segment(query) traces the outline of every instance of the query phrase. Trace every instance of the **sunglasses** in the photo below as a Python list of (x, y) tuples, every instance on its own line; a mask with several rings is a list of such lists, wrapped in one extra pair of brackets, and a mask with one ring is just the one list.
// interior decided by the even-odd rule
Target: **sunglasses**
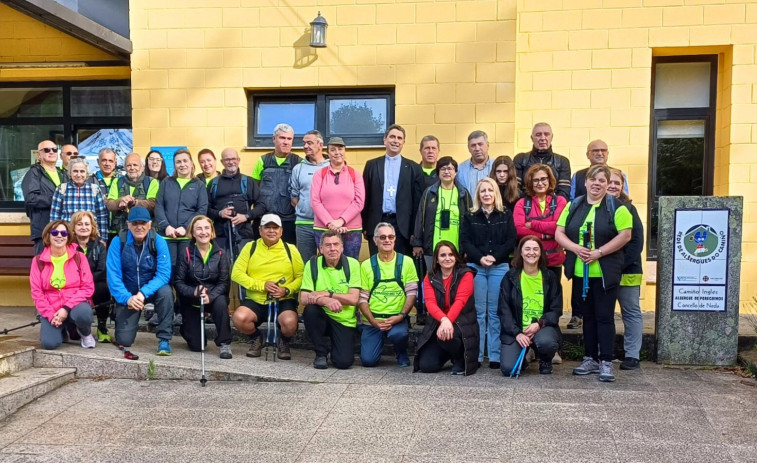
[(38, 151), (42, 152), (47, 153), (57, 152), (57, 148), (40, 148)]
[(66, 155), (73, 156), (77, 156), (80, 154), (76, 151), (68, 151), (63, 153)]
[(51, 235), (56, 237), (60, 235), (62, 237), (67, 237), (69, 234), (70, 233), (66, 230), (61, 230), (53, 229), (55, 230), (51, 230), (50, 233)]
[(334, 184), (337, 185), (339, 184), (339, 180), (340, 174), (342, 172), (338, 172), (334, 173)]
[(393, 241), (396, 237), (396, 236), (392, 234), (390, 235), (379, 235), (378, 238), (381, 241), (387, 241), (385, 240)]

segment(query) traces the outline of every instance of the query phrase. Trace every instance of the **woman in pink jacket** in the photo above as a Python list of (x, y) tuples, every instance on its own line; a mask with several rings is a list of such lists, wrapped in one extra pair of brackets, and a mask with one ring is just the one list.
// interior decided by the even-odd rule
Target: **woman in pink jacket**
[(358, 259), (362, 242), (362, 221), (361, 212), (364, 206), (365, 190), (362, 174), (346, 164), (345, 157), (345, 147), (342, 137), (331, 137), (328, 142), (328, 152), (330, 165), (315, 172), (311, 186), (311, 205), (314, 212), (314, 234), (316, 246), (320, 246), (320, 240), (324, 231), (329, 230), (336, 231), (341, 234), (344, 242), (344, 255)]
[(513, 211), (514, 222), (519, 240), (525, 236), (534, 235), (540, 238), (547, 256), (548, 269), (554, 273), (558, 283), (562, 278), (562, 265), (565, 260), (565, 253), (563, 249), (554, 239), (557, 221), (566, 204), (566, 199), (559, 195), (555, 195), (556, 180), (550, 167), (543, 164), (535, 164), (528, 169), (523, 180), (525, 192), (525, 197), (518, 200)]
[(42, 253), (33, 259), (30, 271), (31, 296), (40, 315), (41, 326), (40, 339), (44, 349), (55, 349), (70, 336), (74, 338), (80, 337), (82, 348), (95, 348), (95, 340), (91, 333), (91, 326), (93, 319), (93, 312), (90, 300), (94, 292), (94, 282), (87, 258), (77, 249), (73, 234), (64, 220), (57, 220), (49, 223), (42, 232), (42, 239), (45, 247)]

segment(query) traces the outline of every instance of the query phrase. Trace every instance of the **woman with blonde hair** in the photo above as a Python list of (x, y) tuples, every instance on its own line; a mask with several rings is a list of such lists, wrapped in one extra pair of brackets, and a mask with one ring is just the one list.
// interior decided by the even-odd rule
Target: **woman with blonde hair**
[(512, 213), (504, 207), (496, 182), (490, 178), (483, 178), (477, 185), (470, 214), (464, 215), (460, 236), (462, 252), (466, 255), (468, 265), (475, 269), (477, 273), (474, 279), (475, 303), (480, 334), (478, 360), (480, 364), (483, 360), (484, 352), (488, 352), (489, 368), (500, 369), (500, 322), (497, 312), (498, 300), (501, 282), (509, 267), (509, 255), (513, 252), (516, 242), (516, 233)]

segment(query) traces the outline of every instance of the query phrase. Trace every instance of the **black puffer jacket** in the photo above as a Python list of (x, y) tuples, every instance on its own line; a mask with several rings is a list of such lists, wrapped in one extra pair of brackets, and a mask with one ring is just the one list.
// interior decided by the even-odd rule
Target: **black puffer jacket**
[(477, 213), (463, 215), (460, 233), (461, 251), (466, 255), (467, 262), (479, 265), (482, 257), (486, 255), (492, 255), (496, 260), (495, 264), (509, 263), (509, 256), (514, 250), (517, 238), (517, 234), (513, 219), (512, 212), (506, 209), (502, 212), (495, 209), (487, 216), (481, 208)]
[(199, 304), (198, 299), (194, 294), (197, 287), (201, 285), (206, 286), (210, 301), (212, 301), (219, 297), (228, 297), (230, 285), (230, 266), (228, 257), (219, 246), (214, 243), (206, 264), (204, 263), (201, 255), (193, 240), (182, 254), (177, 257), (176, 273), (174, 283), (176, 291), (183, 305), (192, 304)]
[(644, 241), (644, 234), (643, 225), (636, 209), (630, 202), (626, 202), (625, 205), (633, 217), (633, 226), (631, 239), (626, 245), (623, 250), (624, 259), (623, 263), (622, 274), (642, 274), (643, 272), (641, 253), (642, 253)]
[[(510, 344), (515, 341), (517, 334), (522, 333), (522, 323), (523, 297), (521, 289), (520, 280), (522, 269), (512, 267), (503, 279), (501, 285), (498, 306), (498, 313), (501, 325), (500, 341), (504, 344)], [(541, 326), (551, 326), (560, 331), (558, 323), (563, 311), (562, 287), (552, 272), (543, 268), (542, 276), (544, 299), (543, 305), (544, 309), (542, 317), (538, 321)]]
[[(22, 189), (24, 197), (26, 215), (30, 218), (30, 223), (31, 239), (41, 238), (44, 228), (50, 221), (50, 215), (53, 195), (56, 189), (55, 185), (43, 167), (38, 163), (32, 165), (25, 175), (22, 181)], [(62, 184), (68, 182), (68, 176), (63, 172), (59, 171), (60, 181)]]
[[(478, 367), (479, 341), (479, 328), (475, 306), (475, 298), (472, 294), (454, 323), (459, 328), (463, 338), (463, 342), (466, 376), (474, 374)], [(420, 352), (422, 348), (436, 333), (440, 323), (432, 317), (428, 317), (422, 333), (419, 338), (416, 352)], [(459, 282), (466, 273), (472, 273), (475, 277), (476, 270), (466, 266), (456, 268), (452, 276), (453, 280), (450, 285), (450, 300), (454, 302)], [(430, 282), (434, 290), (436, 300), (440, 302), (440, 308), (446, 299), (444, 286), (440, 273), (431, 278)], [(419, 370), (420, 356), (416, 355), (414, 359), (414, 372)]]

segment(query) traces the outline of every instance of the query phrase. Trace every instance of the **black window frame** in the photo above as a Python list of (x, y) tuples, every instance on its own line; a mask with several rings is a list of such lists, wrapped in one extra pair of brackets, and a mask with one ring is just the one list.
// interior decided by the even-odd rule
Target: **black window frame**
[[(647, 261), (657, 261), (657, 248), (652, 246), (652, 220), (658, 213), (657, 180), (657, 129), (659, 122), (674, 120), (704, 120), (705, 124), (704, 144), (705, 148), (702, 177), (702, 195), (712, 195), (714, 190), (715, 140), (717, 104), (717, 94), (718, 54), (713, 54), (695, 55), (655, 56), (652, 60), (650, 107), (651, 108), (650, 129), (649, 174), (648, 203), (648, 223), (646, 240), (647, 248)], [(710, 62), (710, 82), (709, 107), (704, 107), (654, 109), (654, 104), (657, 63), (691, 63), (694, 62)]]
[[(79, 128), (86, 128), (107, 127), (132, 129), (132, 117), (133, 105), (128, 116), (72, 116), (71, 99), (71, 88), (76, 87), (94, 87), (125, 86), (131, 88), (131, 83), (129, 79), (119, 79), (117, 80), (66, 80), (23, 82), (6, 82), (0, 83), (0, 88), (61, 88), (63, 93), (63, 116), (43, 117), (0, 118), (0, 125), (32, 126), (39, 125), (63, 125), (63, 133), (64, 143), (76, 143), (74, 135)], [(23, 201), (0, 201), (0, 212), (21, 212), (25, 210)], [(36, 149), (36, 145), (28, 148), (31, 150)]]
[[(330, 132), (329, 103), (332, 99), (354, 98), (358, 99), (375, 98), (385, 98), (387, 102), (386, 115), (386, 126), (394, 125), (395, 115), (395, 87), (372, 87), (370, 88), (349, 88), (314, 90), (247, 90), (248, 110), (248, 135), (247, 148), (254, 149), (263, 148), (268, 149), (273, 147), (272, 134), (261, 134), (256, 131), (256, 117), (259, 103), (266, 103), (311, 102), (315, 104), (315, 129), (322, 133), (326, 141), (331, 136), (341, 136), (349, 147), (378, 147), (383, 146), (383, 134), (339, 134)], [(295, 133), (294, 146), (301, 146), (304, 133)]]

